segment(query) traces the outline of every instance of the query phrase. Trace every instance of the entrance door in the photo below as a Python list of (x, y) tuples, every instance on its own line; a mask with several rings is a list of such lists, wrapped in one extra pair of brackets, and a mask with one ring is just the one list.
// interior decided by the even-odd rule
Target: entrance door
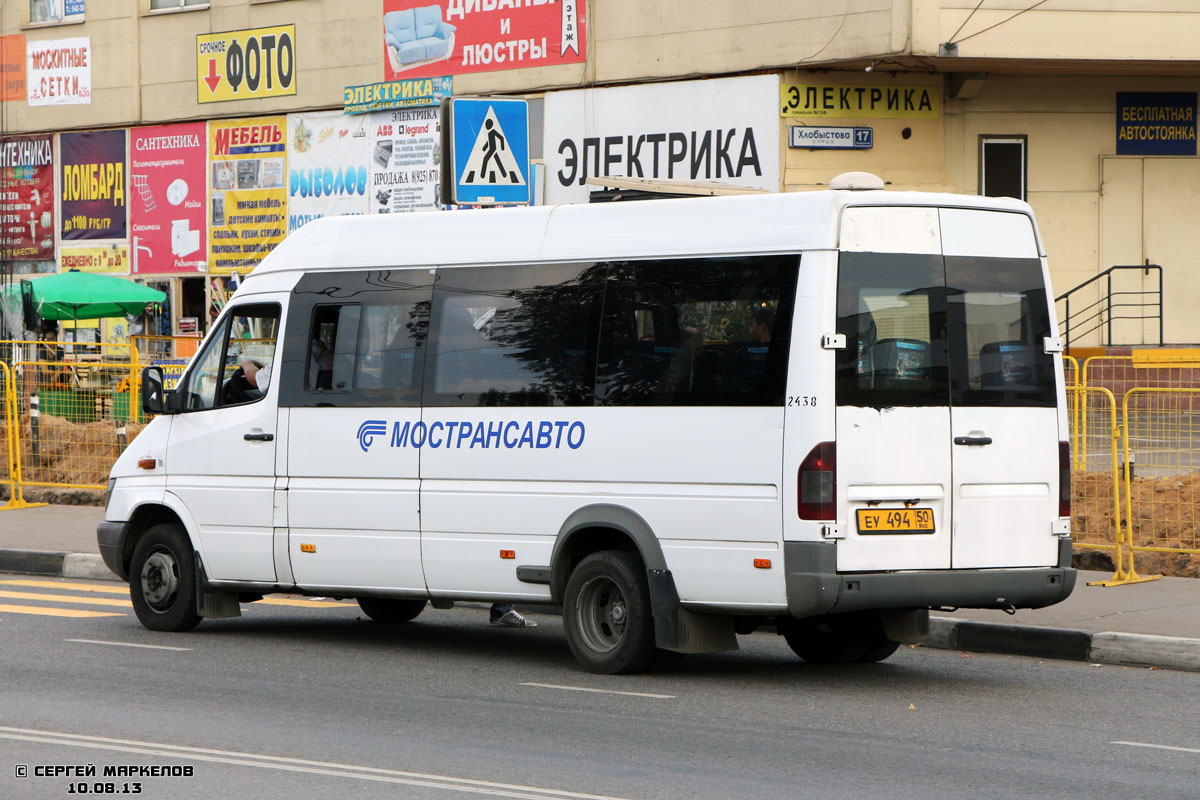
[[(264, 295), (230, 308), (179, 386), (182, 411), (172, 422), (165, 464), (168, 491), (179, 497), (196, 524), (209, 579), (276, 581), (273, 553), (273, 525), (275, 517), (277, 410), (278, 381), (272, 377), (283, 295)], [(262, 364), (256, 385), (246, 379), (242, 363)]]

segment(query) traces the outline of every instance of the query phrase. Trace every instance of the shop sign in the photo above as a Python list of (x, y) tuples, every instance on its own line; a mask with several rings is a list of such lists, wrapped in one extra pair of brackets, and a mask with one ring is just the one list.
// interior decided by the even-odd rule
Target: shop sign
[(39, 135), (5, 138), (0, 149), (0, 168), (3, 172), (0, 184), (3, 189), (3, 212), (0, 217), (0, 257), (6, 262), (14, 260), (49, 260), (54, 258), (54, 224), (52, 135)]
[(0, 36), (0, 101), (18, 101), (26, 99), (26, 42), (23, 34)]
[(295, 25), (197, 35), (197, 100), (203, 103), (293, 95), (297, 93), (296, 76)]
[(784, 84), (780, 86), (781, 115), (785, 117), (872, 118), (934, 119), (940, 117), (941, 101), (941, 88), (928, 86), (854, 86), (819, 84)]
[(357, 86), (348, 86), (343, 90), (344, 114), (360, 114), (378, 110), (439, 105), (443, 99), (452, 96), (452, 76), (440, 76), (428, 78), (396, 80)]
[(370, 142), (370, 178), (369, 201), (370, 213), (395, 213), (439, 209), (438, 189), (440, 181), (441, 160), (440, 109), (435, 106), (373, 113), (369, 116)]
[(90, 36), (69, 39), (28, 41), (26, 47), (26, 72), (28, 104), (32, 106), (79, 104), (91, 104), (91, 69)]
[(389, 80), (447, 74), (461, 74), (542, 67), (586, 61), (586, 0), (417, 0), (383, 0), (383, 28), (381, 33), (384, 50), (385, 78)]
[(213, 274), (248, 273), (285, 237), (287, 230), (286, 185), (287, 117), (276, 117), (212, 121), (208, 123), (209, 239), (209, 272)]
[(121, 245), (63, 248), (60, 257), (60, 271), (65, 272), (76, 270), (81, 272), (115, 274), (130, 274), (130, 247), (121, 243)]
[(588, 203), (587, 179), (604, 176), (621, 176), (683, 181), (701, 181), (778, 191), (780, 183), (779, 163), (780, 127), (774, 108), (779, 89), (777, 75), (756, 76), (546, 93), (544, 106), (545, 128), (544, 158), (546, 169), (545, 203)]
[(193, 274), (207, 271), (206, 203), (206, 125), (202, 122), (135, 128), (130, 130), (131, 194), (131, 225), (134, 274)]
[(114, 130), (60, 134), (62, 240), (124, 239), (127, 235), (127, 203), (125, 167), (126, 145), (126, 130)]
[(1180, 155), (1195, 156), (1197, 152), (1197, 92), (1117, 92), (1117, 107), (1116, 154), (1121, 155)]
[(294, 231), (308, 222), (326, 216), (346, 214), (366, 214), (368, 209), (368, 166), (371, 146), (368, 134), (368, 118), (364, 116), (351, 116), (335, 111), (292, 114), (287, 119), (289, 134), (288, 176), (288, 232)]
[(873, 147), (873, 128), (867, 127), (793, 126), (789, 126), (789, 147), (797, 149), (869, 149)]

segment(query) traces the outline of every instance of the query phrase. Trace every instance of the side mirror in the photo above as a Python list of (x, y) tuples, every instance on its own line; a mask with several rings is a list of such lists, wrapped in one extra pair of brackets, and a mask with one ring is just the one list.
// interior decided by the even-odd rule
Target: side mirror
[(161, 367), (155, 366), (148, 366), (143, 370), (141, 386), (142, 408), (145, 413), (157, 415), (178, 413), (177, 409), (172, 408), (168, 398), (169, 394), (164, 388), (164, 379)]

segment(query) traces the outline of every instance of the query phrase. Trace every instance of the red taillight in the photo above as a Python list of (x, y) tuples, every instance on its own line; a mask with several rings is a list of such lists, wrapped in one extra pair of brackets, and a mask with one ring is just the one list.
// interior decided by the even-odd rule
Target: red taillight
[(822, 442), (814, 447), (801, 464), (798, 474), (798, 514), (801, 519), (818, 520), (832, 520), (836, 518), (835, 501), (836, 471), (835, 444), (831, 442)]
[(1071, 517), (1071, 464), (1070, 447), (1068, 442), (1059, 442), (1059, 451), (1060, 481), (1059, 517)]

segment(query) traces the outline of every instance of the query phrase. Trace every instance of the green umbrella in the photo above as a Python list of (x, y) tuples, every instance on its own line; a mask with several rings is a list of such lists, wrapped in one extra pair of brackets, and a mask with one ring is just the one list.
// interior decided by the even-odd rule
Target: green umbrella
[(71, 271), (20, 281), (30, 286), (33, 309), (41, 318), (51, 320), (73, 320), (106, 318), (140, 314), (149, 303), (164, 302), (166, 294), (123, 278), (100, 274)]

